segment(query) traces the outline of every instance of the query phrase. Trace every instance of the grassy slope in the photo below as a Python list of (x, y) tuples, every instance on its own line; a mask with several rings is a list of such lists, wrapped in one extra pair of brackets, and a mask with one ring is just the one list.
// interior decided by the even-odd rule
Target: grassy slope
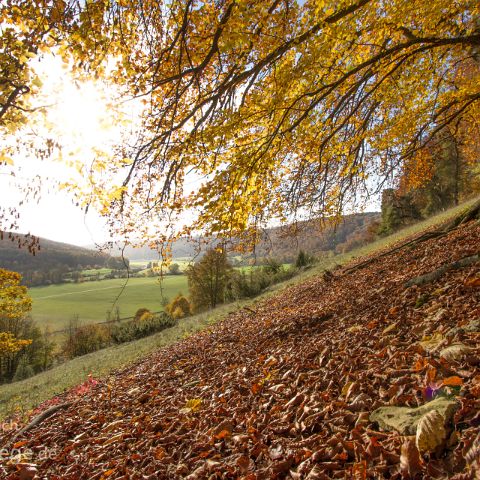
[[(42, 328), (48, 326), (52, 331), (65, 329), (73, 315), (78, 314), (81, 322), (86, 323), (100, 322), (105, 320), (107, 311), (110, 310), (126, 281), (125, 279), (111, 279), (99, 281), (87, 282), (76, 284), (66, 284), (29, 288), (29, 293), (33, 300), (33, 317)], [(116, 304), (119, 308), (121, 317), (133, 316), (138, 308), (143, 307), (156, 311), (162, 310), (160, 285), (155, 277), (149, 278), (135, 278), (129, 279), (122, 294)], [(171, 299), (180, 292), (187, 293), (187, 281), (186, 276), (166, 276), (162, 285), (164, 297)]]
[(24, 381), (0, 387), (0, 416), (8, 415), (15, 409), (27, 409), (51, 397), (65, 389), (69, 388), (84, 381), (89, 373), (96, 377), (107, 375), (110, 371), (128, 364), (163, 346), (170, 344), (225, 317), (229, 313), (245, 306), (251, 305), (277, 293), (292, 284), (301, 282), (307, 278), (319, 274), (326, 269), (330, 269), (337, 265), (344, 264), (358, 257), (370, 254), (378, 250), (386, 248), (403, 239), (447, 220), (468, 206), (470, 202), (459, 207), (455, 208), (405, 229), (389, 237), (384, 238), (366, 246), (343, 255), (327, 259), (313, 268), (282, 284), (276, 286), (255, 299), (224, 305), (212, 311), (194, 316), (181, 322), (177, 326), (143, 339), (116, 347), (106, 349), (78, 358)]

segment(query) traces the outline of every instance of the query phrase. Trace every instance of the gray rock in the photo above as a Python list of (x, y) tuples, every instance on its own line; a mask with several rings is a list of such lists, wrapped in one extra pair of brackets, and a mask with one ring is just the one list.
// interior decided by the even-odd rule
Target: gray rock
[(455, 327), (451, 329), (448, 331), (448, 335), (465, 334), (463, 333), (470, 332), (480, 332), (480, 319), (476, 319), (478, 320), (473, 320), (471, 321), (466, 325), (462, 327)]
[(439, 397), (419, 407), (415, 408), (392, 406), (387, 406), (378, 408), (370, 414), (370, 421), (378, 424), (381, 429), (388, 431), (396, 431), (402, 435), (415, 435), (418, 422), (424, 415), (433, 410), (439, 412), (444, 418), (447, 424), (453, 417), (453, 415), (459, 406), (459, 404), (456, 400), (443, 397)]
[(463, 334), (465, 333), (465, 329), (461, 327), (456, 327), (452, 328), (448, 331), (447, 336), (454, 336), (458, 334)]

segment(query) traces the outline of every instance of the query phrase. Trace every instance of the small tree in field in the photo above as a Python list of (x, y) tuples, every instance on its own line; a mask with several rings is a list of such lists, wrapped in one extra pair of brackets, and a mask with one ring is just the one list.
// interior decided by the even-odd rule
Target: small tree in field
[(169, 274), (173, 275), (177, 275), (181, 274), (180, 267), (178, 263), (174, 263), (169, 265)]
[(295, 266), (298, 268), (306, 267), (312, 265), (314, 262), (314, 257), (303, 250), (300, 250), (298, 254), (296, 259)]
[(207, 251), (201, 260), (188, 267), (187, 271), (188, 281), (191, 300), (195, 310), (206, 308), (214, 308), (219, 304), (224, 302), (228, 286), (233, 270), (227, 259), (226, 252), (222, 249), (215, 248)]

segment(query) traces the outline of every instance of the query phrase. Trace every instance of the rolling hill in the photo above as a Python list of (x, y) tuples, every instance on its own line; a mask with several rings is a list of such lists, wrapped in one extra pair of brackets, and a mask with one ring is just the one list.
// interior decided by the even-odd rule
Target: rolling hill
[(15, 234), (13, 240), (9, 238), (9, 234), (5, 232), (0, 242), (0, 267), (19, 272), (24, 276), (24, 280), (30, 284), (37, 284), (33, 281), (37, 275), (43, 275), (47, 273), (52, 276), (53, 284), (57, 277), (70, 270), (98, 267), (125, 268), (122, 260), (103, 253), (85, 248), (41, 238), (39, 239), (38, 248), (33, 256), (26, 246), (29, 242), (29, 237), (25, 235)]
[[(313, 220), (300, 222), (294, 226), (290, 225), (268, 228), (264, 230), (261, 238), (256, 248), (256, 258), (270, 256), (290, 262), (294, 260), (299, 250), (315, 253), (331, 251), (343, 251), (344, 246), (347, 251), (364, 243), (367, 237), (371, 240), (374, 235), (368, 232), (369, 227), (376, 231), (375, 226), (381, 216), (379, 212), (368, 212), (346, 215), (337, 223), (331, 220), (322, 222), (318, 220)], [(212, 245), (212, 241), (203, 237), (181, 238), (172, 245), (172, 258), (192, 258), (202, 253), (205, 249), (207, 244)], [(158, 260), (159, 256), (157, 251), (153, 250), (147, 246), (139, 247), (128, 246), (125, 250), (125, 256), (132, 260)], [(117, 247), (111, 250), (112, 255), (119, 255), (120, 251)]]

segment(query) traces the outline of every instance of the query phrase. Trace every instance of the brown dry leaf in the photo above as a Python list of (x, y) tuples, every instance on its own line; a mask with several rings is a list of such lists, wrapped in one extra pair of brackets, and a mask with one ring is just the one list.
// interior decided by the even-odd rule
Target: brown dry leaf
[(246, 474), (248, 471), (250, 463), (250, 458), (244, 455), (243, 455), (238, 458), (237, 459), (235, 463), (239, 467), (240, 471), (242, 474)]
[(225, 420), (215, 427), (214, 431), (213, 432), (214, 438), (219, 439), (221, 439), (226, 438), (231, 436), (234, 428), (234, 426), (231, 421), (227, 420)]
[(475, 466), (479, 468), (480, 470), (480, 433), (479, 433), (467, 452), (465, 456), (465, 459), (467, 463), (467, 465), (471, 466)]
[(35, 464), (21, 464), (17, 465), (18, 471), (18, 476), (19, 480), (33, 480), (37, 478), (38, 470)]
[(109, 445), (117, 442), (121, 442), (123, 439), (123, 433), (120, 433), (118, 434), (106, 439), (103, 443), (104, 446), (108, 446)]
[(419, 451), (416, 445), (415, 437), (411, 437), (406, 439), (401, 448), (400, 463), (400, 470), (403, 478), (407, 479), (412, 478), (418, 473), (422, 470), (422, 463)]
[(432, 410), (423, 416), (418, 423), (416, 433), (416, 446), (421, 453), (429, 453), (434, 451), (443, 444), (447, 437), (447, 433), (444, 425), (445, 421), (444, 417), (439, 412)]
[(472, 349), (466, 345), (460, 343), (458, 344), (454, 344), (441, 350), (440, 355), (443, 358), (448, 361), (452, 361), (457, 360), (470, 353)]
[(318, 465), (315, 465), (310, 471), (306, 477), (305, 480), (324, 480), (329, 478), (321, 471), (321, 470)]

